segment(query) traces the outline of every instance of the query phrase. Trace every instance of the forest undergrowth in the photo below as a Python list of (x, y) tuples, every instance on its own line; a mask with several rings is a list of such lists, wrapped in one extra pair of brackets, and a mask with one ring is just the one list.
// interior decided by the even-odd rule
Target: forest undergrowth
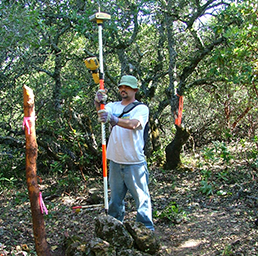
[[(152, 198), (155, 232), (161, 243), (161, 248), (157, 255), (258, 255), (258, 225), (257, 221), (258, 201), (258, 174), (257, 149), (255, 145), (246, 144), (242, 146), (238, 143), (231, 145), (219, 142), (215, 142), (198, 152), (182, 153), (183, 167), (176, 170), (166, 170), (149, 164), (150, 176), (150, 190)], [(60, 176), (54, 175), (41, 176), (40, 191), (41, 189), (49, 214), (44, 216), (47, 240), (51, 249), (57, 255), (63, 245), (64, 237), (75, 235), (79, 236), (89, 242), (94, 236), (94, 218), (103, 212), (102, 207), (97, 206), (103, 202), (101, 177), (90, 177), (85, 181), (77, 177), (76, 182), (71, 182), (71, 175)], [(1, 180), (0, 203), (0, 255), (36, 255), (35, 250), (29, 200), (25, 180), (7, 181)], [(128, 194), (126, 198), (126, 218), (134, 219), (136, 214), (133, 198)], [(93, 206), (79, 210), (73, 210), (72, 207), (80, 205)]]

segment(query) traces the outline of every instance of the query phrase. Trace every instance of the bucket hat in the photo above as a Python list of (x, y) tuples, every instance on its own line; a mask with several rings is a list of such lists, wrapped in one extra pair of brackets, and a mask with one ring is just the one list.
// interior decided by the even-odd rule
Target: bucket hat
[(126, 75), (122, 76), (122, 77), (118, 86), (119, 87), (123, 85), (125, 85), (131, 87), (133, 89), (138, 89), (137, 84), (137, 80), (134, 76), (130, 75)]

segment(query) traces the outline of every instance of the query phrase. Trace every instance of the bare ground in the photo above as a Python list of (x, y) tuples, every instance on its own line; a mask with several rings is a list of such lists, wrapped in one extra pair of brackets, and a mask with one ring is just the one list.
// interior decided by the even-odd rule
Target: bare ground
[[(201, 181), (205, 178), (199, 169), (190, 169), (186, 168), (179, 171), (166, 171), (156, 168), (150, 168), (151, 177), (150, 182), (150, 191), (152, 196), (155, 231), (161, 242), (161, 250), (155, 255), (173, 255), (177, 256), (194, 255), (258, 255), (258, 227), (255, 222), (257, 218), (258, 194), (257, 171), (240, 164), (223, 169), (212, 169), (212, 176), (207, 178), (210, 190), (201, 190)], [(65, 235), (77, 235), (89, 242), (94, 236), (94, 218), (104, 210), (100, 207), (86, 208), (79, 211), (74, 211), (71, 206), (80, 205), (88, 205), (92, 203), (102, 203), (102, 198), (99, 202), (99, 197), (91, 198), (88, 192), (89, 188), (94, 188), (102, 194), (102, 183), (101, 178), (88, 180), (84, 191), (78, 188), (76, 192), (62, 192), (58, 193), (58, 189), (54, 190), (58, 180), (45, 178), (40, 186), (49, 212), (45, 217), (45, 223), (47, 240), (52, 250), (57, 250), (62, 244)], [(36, 255), (35, 251), (29, 201), (25, 185), (19, 187), (0, 191), (0, 255)], [(127, 213), (126, 218), (135, 218), (134, 202), (128, 194), (127, 199)]]

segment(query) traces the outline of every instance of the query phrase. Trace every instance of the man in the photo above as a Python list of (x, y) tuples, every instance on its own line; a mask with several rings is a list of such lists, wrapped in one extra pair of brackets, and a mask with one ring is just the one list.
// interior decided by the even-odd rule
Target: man
[(126, 75), (122, 77), (118, 86), (122, 101), (109, 103), (106, 105), (104, 110), (100, 110), (100, 102), (107, 97), (103, 91), (98, 91), (95, 98), (95, 104), (98, 111), (99, 120), (102, 122), (110, 122), (112, 129), (108, 142), (107, 149), (107, 157), (110, 161), (109, 166), (109, 183), (111, 191), (111, 198), (109, 204), (109, 209), (108, 214), (116, 218), (122, 222), (125, 214), (125, 208), (124, 199), (128, 189), (135, 201), (137, 210), (137, 215), (136, 220), (143, 223), (149, 229), (154, 230), (152, 218), (151, 200), (148, 188), (148, 171), (144, 153), (144, 127), (148, 121), (149, 111), (147, 105), (141, 104), (131, 110), (120, 118), (119, 117), (125, 107), (131, 103), (136, 101), (135, 95), (138, 90), (137, 84), (137, 80), (134, 76)]

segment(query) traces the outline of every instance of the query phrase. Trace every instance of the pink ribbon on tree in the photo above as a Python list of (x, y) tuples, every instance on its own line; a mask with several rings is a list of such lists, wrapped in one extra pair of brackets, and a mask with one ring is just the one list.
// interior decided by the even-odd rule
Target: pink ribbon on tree
[(23, 124), (23, 130), (26, 125), (28, 132), (29, 135), (30, 133), (30, 125), (29, 121), (33, 121), (34, 120), (35, 122), (35, 116), (34, 115), (29, 117), (24, 117)]
[(43, 214), (45, 210), (46, 215), (48, 215), (48, 211), (44, 203), (42, 196), (42, 192), (39, 192), (39, 202), (41, 213)]

